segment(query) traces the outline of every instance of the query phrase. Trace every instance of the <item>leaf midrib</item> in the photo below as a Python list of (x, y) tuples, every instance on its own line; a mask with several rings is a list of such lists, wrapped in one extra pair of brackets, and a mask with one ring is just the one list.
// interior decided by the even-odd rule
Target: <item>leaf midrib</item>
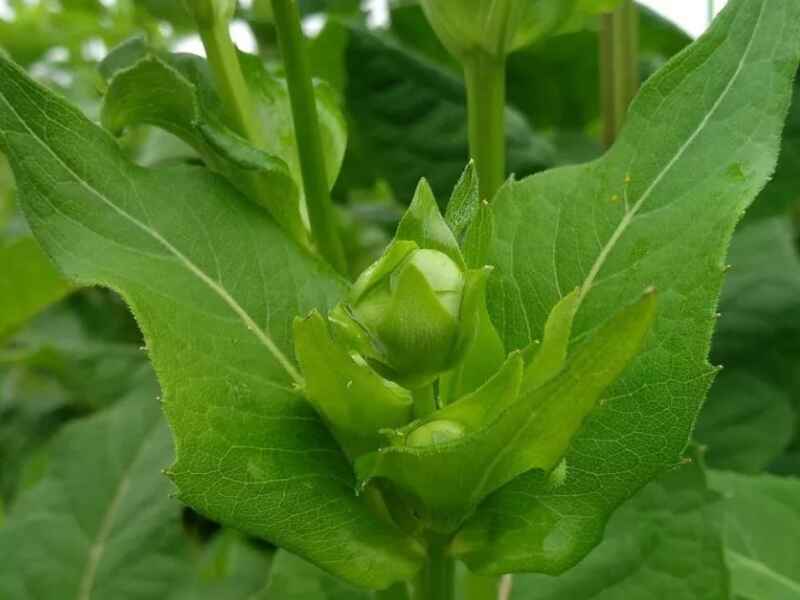
[(800, 582), (795, 581), (771, 568), (762, 562), (749, 557), (730, 549), (726, 549), (726, 554), (743, 565), (749, 570), (757, 573), (760, 575), (770, 578), (789, 590), (800, 595)]
[(140, 221), (135, 217), (116, 205), (112, 201), (86, 181), (66, 162), (40, 137), (33, 130), (22, 116), (14, 107), (2, 91), (0, 96), (5, 104), (23, 126), (30, 136), (34, 139), (85, 189), (118, 214), (158, 242), (194, 275), (199, 279), (223, 300), (240, 319), (248, 330), (262, 343), (293, 380), (298, 384), (303, 384), (303, 379), (292, 363), (269, 336), (257, 325), (253, 319), (244, 309), (219, 283), (215, 281), (167, 240), (157, 231)]
[(141, 457), (143, 451), (147, 447), (152, 436), (158, 427), (161, 418), (156, 418), (152, 423), (146, 434), (142, 439), (136, 452), (130, 461), (126, 466), (109, 505), (103, 516), (94, 539), (88, 549), (86, 565), (81, 576), (80, 583), (77, 593), (76, 600), (91, 600), (97, 575), (97, 569), (103, 557), (106, 545), (111, 534), (115, 518), (125, 496), (129, 490), (131, 472)]
[(592, 287), (597, 276), (607, 260), (617, 243), (654, 191), (697, 138), (705, 129), (738, 80), (744, 66), (748, 60), (765, 12), (765, 8), (769, 0), (763, 0), (758, 17), (753, 27), (749, 40), (736, 69), (717, 99), (694, 131), (661, 171), (656, 176), (637, 201), (625, 214), (609, 240), (602, 249), (580, 289), (578, 303), (579, 307)]

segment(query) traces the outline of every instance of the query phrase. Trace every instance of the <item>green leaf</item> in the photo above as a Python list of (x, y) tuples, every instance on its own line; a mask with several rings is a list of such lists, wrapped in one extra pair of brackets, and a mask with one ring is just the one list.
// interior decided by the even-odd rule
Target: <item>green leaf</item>
[(281, 545), (360, 585), (378, 587), (409, 578), (419, 566), (419, 546), (379, 521), (354, 494), (351, 468), (310, 406), (291, 386), (301, 381), (292, 357), (291, 327), (294, 316), (331, 307), (345, 287), (330, 269), (300, 250), (259, 210), (218, 177), (200, 168), (143, 169), (126, 162), (111, 138), (64, 102), (30, 80), (15, 66), (0, 58), (0, 145), (9, 155), (26, 215), (39, 240), (68, 276), (114, 288), (127, 299), (142, 329), (165, 395), (165, 407), (176, 440), (177, 461), (171, 472), (181, 499), (209, 517)]
[[(116, 134), (135, 124), (148, 124), (161, 127), (179, 137), (194, 147), (213, 169), (224, 175), (251, 199), (269, 209), (274, 218), (299, 241), (308, 241), (302, 216), (305, 206), (299, 160), (295, 146), (290, 103), (285, 80), (267, 72), (259, 58), (240, 53), (243, 70), (253, 90), (261, 117), (269, 134), (263, 148), (255, 148), (224, 125), (226, 118), (207, 63), (197, 56), (160, 53), (147, 48), (139, 38), (121, 45), (105, 59), (101, 69), (110, 84), (103, 103), (103, 125)], [(346, 128), (333, 92), (325, 84), (317, 83), (316, 90), (330, 185), (336, 181), (346, 146)]]
[(224, 530), (212, 539), (193, 566), (193, 573), (188, 577), (186, 583), (175, 584), (176, 591), (168, 596), (168, 600), (268, 600), (269, 576), (274, 553), (260, 548), (244, 539), (236, 531)]
[[(461, 175), (469, 157), (467, 128), (466, 95), (463, 82), (457, 77), (386, 38), (364, 30), (351, 28), (345, 55), (347, 82), (345, 93), (351, 143), (345, 160), (341, 182), (352, 187), (370, 187), (377, 179), (387, 179), (398, 199), (406, 202), (411, 198), (420, 179), (428, 179), (436, 197), (443, 200), (447, 198)], [(553, 165), (553, 149), (547, 141), (533, 133), (529, 125), (519, 112), (509, 107), (506, 116), (509, 170), (522, 176)], [(342, 27), (334, 22), (328, 27)]]
[(752, 211), (748, 212), (746, 220), (751, 221), (766, 216), (785, 214), (800, 203), (800, 192), (798, 192), (798, 172), (800, 172), (800, 73), (795, 81), (794, 98), (785, 129), (783, 134), (780, 158), (776, 171)]
[(290, 553), (281, 551), (276, 556), (273, 565), (269, 595), (270, 600), (274, 599), (287, 600), (372, 600), (372, 595), (353, 588)]
[[(452, 532), (488, 494), (525, 472), (535, 470), (550, 471), (559, 463), (572, 438), (607, 386), (615, 380), (639, 350), (651, 324), (655, 308), (655, 295), (649, 293), (640, 301), (626, 309), (602, 327), (584, 344), (577, 348), (562, 372), (538, 387), (523, 387), (523, 360), (518, 352), (512, 354), (497, 374), (478, 390), (396, 433), (391, 445), (356, 461), (356, 471), (362, 484), (374, 478), (388, 479), (421, 500), (434, 527), (444, 533)], [(459, 554), (467, 553), (484, 540), (472, 538), (470, 532), (455, 545)]]
[(154, 600), (165, 597), (176, 579), (184, 576), (185, 543), (181, 536), (179, 503), (169, 497), (171, 485), (160, 472), (171, 458), (170, 435), (156, 399), (158, 388), (151, 373), (147, 373), (137, 390), (112, 410), (68, 426), (54, 440), (49, 450), (49, 465), (45, 478), (18, 499), (0, 533), (0, 552), (5, 557), (0, 577), (0, 596), (9, 600), (34, 600), (124, 598), (132, 600)]
[(0, 262), (3, 266), (0, 276), (0, 339), (11, 333), (41, 311), (60, 300), (74, 289), (73, 285), (66, 281), (54, 267), (49, 258), (45, 255), (40, 246), (33, 237), (23, 237), (3, 246), (0, 241)]
[(463, 556), (472, 569), (487, 573), (532, 570), (557, 574), (577, 563), (600, 539), (608, 515), (646, 483), (678, 462), (714, 373), (706, 359), (722, 280), (726, 247), (739, 216), (766, 183), (776, 163), (780, 133), (791, 96), (793, 78), (800, 56), (800, 4), (787, 0), (733, 0), (708, 32), (648, 81), (629, 113), (627, 125), (616, 145), (602, 160), (582, 166), (557, 169), (507, 186), (494, 201), (496, 237), (489, 262), (497, 266), (488, 290), (490, 314), (508, 350), (523, 348), (541, 336), (549, 311), (566, 293), (580, 286), (582, 297), (573, 328), (573, 344), (587, 335), (625, 300), (649, 285), (658, 288), (659, 304), (652, 343), (603, 398), (610, 408), (593, 414), (573, 442), (566, 460), (573, 475), (556, 491), (545, 489), (534, 476), (522, 476), (489, 498), (466, 529), (485, 534), (485, 546)]
[(769, 475), (747, 476), (721, 472), (710, 472), (711, 487), (727, 496), (724, 503), (726, 555), (731, 572), (734, 597), (738, 600), (792, 600), (800, 597), (800, 496), (800, 481), (795, 478), (781, 478)]
[[(720, 301), (720, 317), (712, 348), (713, 361), (723, 365), (724, 369), (711, 389), (709, 399), (700, 416), (695, 437), (708, 446), (707, 461), (713, 467), (754, 473), (763, 470), (782, 454), (794, 437), (797, 415), (792, 400), (800, 391), (800, 259), (795, 242), (794, 227), (787, 216), (745, 221), (734, 236), (728, 260), (731, 266)], [(770, 199), (762, 196), (758, 204)]]
[(696, 462), (679, 467), (648, 485), (618, 511), (610, 520), (602, 543), (579, 565), (557, 578), (541, 575), (518, 575), (513, 578), (511, 600), (555, 600), (593, 598), (605, 600), (628, 600), (645, 597), (675, 600), (729, 600), (729, 575), (725, 562), (722, 535), (723, 524), (719, 508), (721, 503), (719, 495), (708, 489), (702, 467)]

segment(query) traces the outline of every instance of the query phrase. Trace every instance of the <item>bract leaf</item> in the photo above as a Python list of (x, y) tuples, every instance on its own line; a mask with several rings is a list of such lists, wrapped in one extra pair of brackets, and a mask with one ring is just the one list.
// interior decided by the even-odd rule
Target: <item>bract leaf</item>
[(409, 391), (381, 377), (363, 362), (358, 362), (331, 338), (326, 322), (318, 312), (313, 311), (307, 318), (295, 320), (294, 331), (296, 353), (305, 377), (304, 394), (315, 407), (339, 443), (351, 459), (379, 448), (383, 440), (380, 430), (401, 427), (413, 419), (413, 399)]

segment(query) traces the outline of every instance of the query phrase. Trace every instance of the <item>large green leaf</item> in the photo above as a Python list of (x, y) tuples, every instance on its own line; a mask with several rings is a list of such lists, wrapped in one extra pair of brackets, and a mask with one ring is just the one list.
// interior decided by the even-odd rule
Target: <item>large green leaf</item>
[(488, 542), (461, 554), (471, 567), (485, 573), (530, 570), (557, 573), (571, 566), (598, 542), (609, 514), (647, 482), (679, 461), (714, 372), (706, 360), (724, 268), (724, 257), (736, 220), (765, 184), (775, 165), (781, 130), (791, 96), (792, 81), (800, 56), (800, 4), (791, 0), (733, 0), (721, 14), (707, 34), (648, 81), (630, 111), (627, 125), (616, 145), (603, 159), (586, 165), (555, 170), (506, 186), (495, 199), (496, 237), (490, 260), (497, 268), (489, 284), (489, 311), (509, 350), (523, 348), (541, 335), (548, 312), (564, 295), (580, 285), (583, 297), (573, 327), (574, 340), (580, 340), (629, 298), (651, 284), (659, 291), (659, 305), (651, 344), (606, 395), (607, 407), (590, 417), (568, 453), (569, 474), (562, 488), (546, 490), (534, 475), (523, 476), (488, 498), (466, 530), (486, 536)]
[(557, 578), (541, 575), (514, 576), (511, 600), (557, 600), (576, 599), (609, 600), (630, 600), (642, 598), (662, 598), (672, 600), (729, 600), (729, 574), (725, 562), (723, 542), (723, 521), (720, 509), (720, 496), (708, 489), (702, 467), (695, 461), (667, 474), (647, 486), (613, 516), (606, 530), (603, 542), (578, 566)]
[(112, 410), (66, 427), (54, 441), (48, 452), (49, 466), (43, 479), (18, 499), (0, 533), (0, 553), (4, 557), (0, 577), (0, 596), (8, 600), (97, 600), (109, 598), (125, 598), (129, 600), (155, 600), (164, 597), (176, 580), (184, 576), (186, 549), (180, 526), (180, 505), (169, 497), (171, 485), (160, 473), (172, 456), (170, 436), (156, 398), (158, 388), (150, 371), (141, 379), (139, 389)]
[(781, 478), (767, 475), (749, 476), (713, 471), (710, 475), (711, 486), (726, 496), (724, 505), (726, 554), (732, 577), (732, 589), (736, 600), (797, 600), (800, 596), (800, 480), (793, 478)]
[(176, 439), (177, 461), (171, 472), (181, 499), (212, 518), (269, 539), (360, 585), (378, 587), (412, 576), (420, 561), (417, 545), (377, 519), (354, 494), (351, 468), (314, 412), (292, 387), (301, 380), (292, 356), (291, 324), (294, 316), (333, 305), (344, 287), (331, 270), (297, 248), (273, 223), (265, 212), (248, 202), (220, 178), (201, 168), (143, 169), (126, 162), (112, 139), (71, 107), (35, 83), (10, 62), (0, 59), (0, 146), (9, 153), (26, 215), (40, 242), (68, 276), (113, 287), (125, 296), (142, 328), (165, 394), (165, 406)]
[[(708, 446), (707, 460), (712, 467), (757, 473), (772, 463), (787, 447), (795, 434), (796, 420), (795, 407), (800, 401), (800, 257), (796, 248), (794, 228), (787, 216), (746, 221), (734, 236), (728, 260), (731, 267), (720, 301), (720, 318), (712, 349), (712, 359), (725, 367), (710, 391), (709, 399), (700, 416), (696, 438)], [(759, 205), (770, 198), (766, 196), (759, 200)]]
[(36, 240), (29, 236), (17, 239), (4, 246), (0, 240), (0, 301), (0, 339), (8, 335), (38, 313), (61, 299), (72, 290), (73, 286), (61, 276), (44, 253)]

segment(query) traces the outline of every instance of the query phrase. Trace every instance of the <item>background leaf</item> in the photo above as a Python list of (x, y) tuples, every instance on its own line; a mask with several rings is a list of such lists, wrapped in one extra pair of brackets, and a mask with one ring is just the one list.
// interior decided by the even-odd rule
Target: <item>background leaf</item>
[[(698, 423), (696, 438), (708, 446), (707, 460), (712, 467), (755, 473), (766, 468), (787, 449), (797, 430), (797, 408), (800, 396), (800, 257), (797, 252), (794, 227), (787, 216), (746, 220), (734, 236), (728, 261), (732, 267), (725, 284), (720, 302), (720, 317), (712, 349), (713, 360), (724, 367), (713, 387)], [(766, 196), (759, 200), (759, 205), (770, 198)]]
[(622, 600), (647, 597), (677, 600), (727, 600), (729, 596), (729, 575), (724, 556), (722, 519), (719, 495), (708, 489), (702, 467), (695, 461), (677, 468), (647, 486), (615, 513), (608, 524), (603, 542), (578, 566), (557, 578), (541, 575), (514, 576), (511, 600), (560, 600), (565, 599)]
[[(724, 255), (736, 220), (768, 180), (777, 158), (780, 133), (791, 96), (791, 85), (800, 55), (800, 5), (783, 0), (731, 1), (707, 34), (648, 81), (630, 111), (628, 125), (606, 158), (584, 166), (554, 170), (506, 187), (494, 202), (497, 235), (491, 260), (497, 268), (489, 287), (489, 310), (508, 349), (522, 348), (539, 336), (550, 308), (567, 292), (581, 285), (587, 293), (575, 320), (574, 335), (578, 341), (607, 317), (621, 302), (653, 284), (659, 292), (659, 311), (650, 345), (606, 396), (607, 408), (591, 415), (566, 456), (571, 475), (558, 491), (546, 491), (535, 477), (522, 477), (487, 499), (470, 527), (487, 532), (489, 543), (464, 557), (472, 568), (485, 572), (529, 570), (557, 573), (571, 566), (599, 541), (606, 517), (643, 484), (679, 461), (714, 372), (706, 361), (714, 318), (713, 308), (722, 283)], [(769, 90), (763, 103), (752, 103), (753, 90)]]
[(726, 521), (725, 536), (727, 559), (731, 570), (733, 594), (736, 600), (764, 600), (768, 598), (778, 600), (790, 600), (800, 597), (800, 509), (797, 500), (800, 495), (800, 481), (794, 478), (781, 478), (767, 475), (747, 476), (721, 472), (711, 472), (710, 477), (711, 486), (725, 495), (724, 512)]
[[(405, 203), (409, 202), (421, 177), (428, 179), (438, 199), (446, 200), (461, 175), (469, 157), (466, 122), (466, 95), (462, 82), (439, 67), (423, 60), (390, 41), (364, 29), (349, 28), (345, 53), (346, 79), (345, 95), (351, 138), (340, 185), (354, 187), (370, 187), (376, 179), (386, 178), (397, 197)], [(510, 108), (507, 112), (509, 170), (525, 176), (553, 164), (553, 150), (549, 143), (534, 134), (518, 112)], [(334, 23), (328, 27), (342, 27)]]
[(67, 427), (54, 441), (49, 450), (50, 464), (43, 480), (19, 498), (0, 533), (0, 552), (5, 557), (0, 577), (0, 595), (9, 600), (76, 598), (82, 600), (113, 598), (144, 600), (162, 598), (185, 568), (179, 556), (185, 550), (179, 527), (180, 507), (169, 495), (171, 485), (160, 472), (171, 458), (171, 440), (156, 398), (158, 389), (151, 374), (146, 374), (137, 391), (112, 410)]
[(4, 245), (0, 241), (0, 262), (3, 266), (0, 276), (0, 339), (9, 334), (45, 308), (61, 299), (74, 289), (58, 272), (33, 237), (22, 237)]

